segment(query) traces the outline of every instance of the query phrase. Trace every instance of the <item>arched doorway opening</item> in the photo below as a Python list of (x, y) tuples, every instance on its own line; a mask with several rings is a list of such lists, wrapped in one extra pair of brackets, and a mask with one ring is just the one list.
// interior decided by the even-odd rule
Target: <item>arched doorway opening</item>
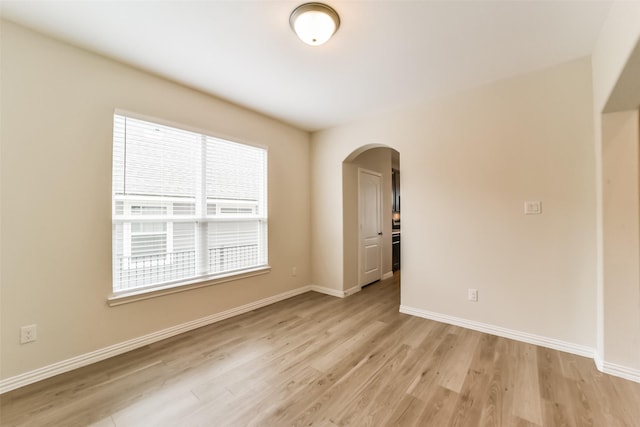
[[(399, 274), (400, 244), (400, 189), (399, 185), (400, 167), (400, 153), (387, 145), (372, 144), (363, 146), (354, 151), (342, 163), (343, 227), (343, 275), (345, 294), (350, 294), (356, 292), (372, 281), (393, 277), (395, 264), (395, 272)], [(362, 190), (368, 185), (362, 181), (369, 182), (369, 194), (373, 193), (371, 181), (376, 182), (375, 176), (379, 177), (380, 189), (380, 225), (377, 231), (366, 224), (367, 213), (362, 210), (372, 209), (375, 204), (365, 202), (367, 190)], [(379, 244), (379, 266), (375, 266), (376, 249), (375, 244)], [(372, 243), (373, 231), (380, 233), (378, 243)], [(379, 267), (379, 276), (372, 271)], [(365, 235), (368, 228), (371, 232), (372, 236)], [(398, 185), (394, 188), (396, 181)]]

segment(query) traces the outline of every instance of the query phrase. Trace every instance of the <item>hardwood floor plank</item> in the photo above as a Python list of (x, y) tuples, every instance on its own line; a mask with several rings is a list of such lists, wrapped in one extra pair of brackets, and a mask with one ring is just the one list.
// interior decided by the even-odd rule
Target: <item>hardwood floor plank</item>
[(88, 427), (116, 427), (116, 426), (111, 417), (108, 417), (101, 420), (95, 422), (89, 425)]
[(438, 385), (433, 385), (429, 398), (426, 402), (425, 407), (419, 418), (417, 425), (424, 426), (448, 426), (452, 418), (452, 416), (458, 396), (457, 393)]
[(340, 425), (366, 425), (385, 424), (384, 422), (392, 413), (405, 395), (404, 391), (412, 379), (412, 375), (408, 375), (410, 367), (415, 364), (417, 351), (406, 345), (402, 345), (399, 351), (392, 356), (362, 387), (362, 392), (349, 401), (349, 405), (345, 405), (337, 416)]
[(410, 395), (402, 395), (402, 399), (398, 403), (391, 414), (388, 416), (383, 425), (412, 427), (418, 425), (419, 418), (423, 411), (426, 405), (425, 402)]
[[(489, 402), (491, 385), (496, 383), (491, 381), (491, 377), (494, 373), (492, 368), (495, 357), (495, 349), (497, 338), (477, 333), (475, 350), (471, 355), (468, 364), (467, 372), (464, 378), (450, 424), (452, 426), (465, 426), (475, 424), (482, 419), (484, 409), (487, 404), (495, 408), (495, 399)], [(472, 344), (475, 340), (469, 340)], [(471, 346), (467, 348), (471, 351)]]
[(356, 357), (346, 361), (339, 366), (335, 366), (335, 371), (327, 376), (333, 382), (318, 398), (308, 404), (301, 414), (290, 420), (285, 420), (284, 425), (305, 425), (312, 421), (319, 410), (326, 415), (318, 418), (322, 420), (327, 420), (339, 424), (336, 418), (344, 408), (351, 404), (354, 398), (364, 392), (366, 386), (378, 370), (389, 360), (401, 349), (397, 347), (382, 351), (377, 349), (365, 354), (355, 363)]
[(449, 423), (450, 426), (466, 426), (476, 424), (481, 417), (483, 407), (487, 398), (487, 392), (489, 381), (486, 374), (475, 370), (469, 370), (468, 375), (466, 376), (464, 384), (459, 394), (454, 407), (451, 419)]
[(560, 403), (544, 400), (542, 404), (543, 424), (541, 425), (549, 425), (561, 427), (575, 427), (576, 425), (572, 416), (566, 406)]
[(331, 372), (332, 368), (353, 353), (353, 349), (358, 347), (369, 340), (377, 333), (386, 328), (386, 324), (378, 321), (374, 321), (363, 328), (359, 330), (354, 331), (355, 333), (346, 340), (340, 343), (335, 347), (331, 348), (327, 353), (311, 361), (311, 365), (317, 369), (324, 372)]
[(538, 377), (536, 346), (528, 344), (517, 345), (518, 356), (516, 360), (515, 371), (516, 376), (514, 393), (516, 397), (513, 401), (513, 414), (536, 425), (542, 425), (543, 421), (541, 400)]
[(538, 377), (540, 393), (541, 398), (550, 402), (561, 403), (565, 403), (566, 393), (564, 392), (565, 380), (562, 371), (562, 367), (559, 359), (558, 352), (549, 349), (537, 347), (537, 361)]
[(442, 362), (438, 384), (453, 391), (459, 394), (467, 377), (470, 365), (481, 335), (481, 333), (472, 330), (464, 329), (458, 334), (454, 343), (449, 352), (449, 356)]
[(270, 413), (277, 412), (281, 405), (287, 406), (296, 396), (310, 385), (316, 383), (319, 379), (324, 377), (323, 373), (311, 367), (306, 367), (290, 376), (282, 378), (279, 382), (265, 384), (265, 389), (259, 389), (248, 395), (241, 397), (245, 403), (243, 410), (237, 411), (233, 416), (225, 417), (225, 422), (229, 425), (241, 425), (246, 426), (263, 424), (263, 419)]
[(143, 425), (159, 425), (179, 422), (200, 405), (200, 400), (194, 395), (188, 392), (176, 393), (171, 390), (162, 389), (149, 395), (130, 406), (122, 410), (115, 413), (111, 417), (117, 427), (131, 427)]
[(437, 347), (432, 348), (432, 352), (422, 364), (422, 368), (415, 378), (413, 382), (409, 387), (408, 392), (416, 398), (428, 401), (437, 388), (441, 371), (442, 365), (450, 355), (455, 346), (456, 335), (448, 333), (438, 340), (434, 340), (438, 343)]
[(411, 316), (409, 316), (401, 325), (396, 332), (400, 336), (402, 337), (402, 343), (413, 348), (419, 348), (428, 337), (436, 325), (443, 325), (437, 322), (424, 322), (424, 319)]
[(481, 411), (479, 425), (485, 427), (498, 427), (502, 425), (503, 401), (503, 391), (501, 387), (501, 377), (499, 372), (493, 372), (489, 378), (486, 391), (487, 395)]

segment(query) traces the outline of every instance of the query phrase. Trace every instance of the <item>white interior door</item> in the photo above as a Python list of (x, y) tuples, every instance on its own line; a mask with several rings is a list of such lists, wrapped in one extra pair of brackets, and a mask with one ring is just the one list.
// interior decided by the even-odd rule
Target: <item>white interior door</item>
[(359, 285), (362, 286), (381, 279), (382, 271), (382, 196), (381, 175), (375, 172), (359, 169), (358, 178), (358, 188), (359, 234)]

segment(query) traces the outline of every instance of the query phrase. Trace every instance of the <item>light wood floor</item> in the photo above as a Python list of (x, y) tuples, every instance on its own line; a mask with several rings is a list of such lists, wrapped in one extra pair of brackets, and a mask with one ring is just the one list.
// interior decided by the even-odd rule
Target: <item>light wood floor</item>
[(411, 426), (640, 426), (640, 385), (597, 372), (592, 360), (398, 313), (399, 285), (396, 278), (372, 285), (345, 300), (311, 292), (262, 309), (169, 339), (94, 365), (7, 393), (0, 397), (1, 425), (104, 426), (303, 426), (387, 425)]

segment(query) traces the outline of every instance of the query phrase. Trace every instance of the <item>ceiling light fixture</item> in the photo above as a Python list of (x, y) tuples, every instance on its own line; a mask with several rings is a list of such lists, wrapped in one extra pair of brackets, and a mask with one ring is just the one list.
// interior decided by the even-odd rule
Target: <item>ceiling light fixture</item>
[(338, 30), (340, 23), (340, 19), (336, 11), (327, 5), (313, 2), (303, 4), (294, 9), (290, 16), (290, 26), (302, 41), (307, 44), (314, 46), (320, 45), (329, 40), (334, 33)]

